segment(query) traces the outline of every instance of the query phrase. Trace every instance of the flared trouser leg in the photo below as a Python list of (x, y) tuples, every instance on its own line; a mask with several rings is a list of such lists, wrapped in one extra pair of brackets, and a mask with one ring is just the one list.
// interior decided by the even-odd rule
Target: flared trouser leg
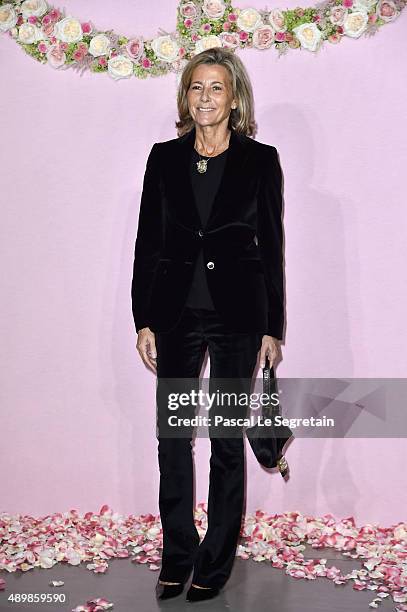
[[(241, 427), (224, 427), (212, 425), (209, 429), (211, 440), (211, 449), (208, 506), (208, 529), (200, 545), (195, 564), (192, 582), (203, 587), (221, 588), (229, 578), (235, 558), (242, 523), (245, 493), (245, 461), (243, 432)], [(219, 392), (234, 393), (241, 397), (249, 396), (251, 388), (251, 381), (257, 361), (258, 353), (261, 347), (262, 334), (256, 332), (246, 333), (224, 333), (222, 329), (214, 328), (208, 336), (208, 346), (211, 366), (210, 370), (209, 393)], [(216, 415), (225, 418), (244, 418), (247, 414), (247, 405), (234, 405), (233, 400), (229, 406), (225, 401), (222, 405), (215, 403), (210, 412), (213, 424)]]
[[(163, 427), (164, 414), (168, 415), (168, 401), (169, 381), (171, 391), (181, 392), (199, 388), (199, 376), (207, 347), (210, 355), (210, 373), (209, 392), (240, 389), (249, 392), (248, 382), (252, 377), (261, 343), (262, 334), (256, 332), (246, 333), (236, 333), (225, 330), (215, 311), (186, 308), (177, 326), (169, 333), (156, 333), (157, 361), (157, 422), (158, 454), (160, 473), (159, 506), (163, 532), (163, 546), (162, 565), (159, 579), (168, 581), (184, 582), (194, 567), (193, 582), (201, 586), (222, 587), (230, 575), (236, 552), (241, 525), (244, 501), (245, 479), (245, 462), (242, 430), (227, 431), (227, 437), (223, 437), (218, 427), (210, 428), (211, 444), (210, 475), (208, 502), (208, 526), (206, 534), (200, 546), (193, 513), (193, 461), (191, 444), (193, 429), (185, 429), (181, 437), (173, 436)], [(228, 416), (244, 416), (245, 410), (237, 406), (225, 408), (216, 405), (211, 408), (210, 415), (212, 420), (216, 413)], [(186, 405), (178, 415), (185, 416), (194, 416), (196, 409)]]

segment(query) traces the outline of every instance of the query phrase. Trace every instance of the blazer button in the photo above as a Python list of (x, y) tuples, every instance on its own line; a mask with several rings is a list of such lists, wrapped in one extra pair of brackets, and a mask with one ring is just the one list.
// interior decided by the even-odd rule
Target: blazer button
[(213, 269), (214, 267), (214, 262), (210, 261), (207, 264), (208, 269)]
[(203, 237), (203, 231), (201, 229), (198, 231), (198, 235), (201, 237)]

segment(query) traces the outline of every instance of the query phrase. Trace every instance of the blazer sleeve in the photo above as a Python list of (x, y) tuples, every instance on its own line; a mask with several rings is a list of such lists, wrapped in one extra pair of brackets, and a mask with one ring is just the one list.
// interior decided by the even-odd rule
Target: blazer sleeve
[(269, 312), (268, 317), (268, 329), (266, 333), (282, 341), (284, 322), (284, 299), (283, 244), (282, 207), (282, 173), (278, 157), (277, 150), (274, 146), (266, 145), (265, 156), (258, 194), (258, 217), (257, 233), (258, 245), (263, 266), (268, 297)]
[(152, 147), (147, 160), (143, 183), (136, 240), (134, 251), (133, 276), (131, 288), (132, 310), (136, 331), (149, 326), (149, 307), (153, 282), (159, 259), (162, 243), (162, 200), (160, 190), (160, 184), (158, 150), (158, 146), (156, 142)]

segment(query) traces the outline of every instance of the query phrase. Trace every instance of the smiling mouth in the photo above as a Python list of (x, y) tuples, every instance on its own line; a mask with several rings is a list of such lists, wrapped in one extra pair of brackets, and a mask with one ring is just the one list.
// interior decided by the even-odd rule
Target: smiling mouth
[(199, 108), (198, 106), (198, 111), (203, 112), (210, 112), (214, 110), (213, 108)]

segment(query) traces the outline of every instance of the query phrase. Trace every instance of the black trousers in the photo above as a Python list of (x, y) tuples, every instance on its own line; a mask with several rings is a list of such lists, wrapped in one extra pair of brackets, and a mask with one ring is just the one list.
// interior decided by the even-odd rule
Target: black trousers
[[(245, 467), (244, 444), (242, 429), (235, 435), (228, 432), (228, 437), (219, 436), (219, 428), (209, 428), (211, 443), (208, 507), (208, 529), (201, 543), (194, 521), (193, 494), (193, 462), (191, 441), (193, 428), (183, 438), (161, 433), (160, 423), (167, 406), (164, 401), (166, 386), (162, 379), (176, 379), (185, 392), (185, 380), (188, 379), (189, 388), (198, 389), (200, 373), (207, 347), (209, 351), (210, 363), (209, 393), (213, 391), (212, 382), (235, 380), (234, 389), (238, 388), (241, 377), (241, 388), (248, 392), (247, 381), (251, 380), (255, 369), (263, 335), (259, 332), (239, 333), (227, 331), (219, 319), (216, 311), (186, 307), (176, 327), (166, 333), (156, 333), (157, 365), (157, 424), (158, 456), (160, 473), (159, 506), (163, 532), (163, 547), (162, 564), (159, 579), (174, 582), (185, 582), (193, 569), (193, 582), (204, 587), (222, 587), (229, 578), (235, 557), (241, 526), (244, 501)], [(233, 415), (244, 415), (241, 407), (237, 406)], [(191, 406), (186, 406), (182, 414), (191, 414)]]

